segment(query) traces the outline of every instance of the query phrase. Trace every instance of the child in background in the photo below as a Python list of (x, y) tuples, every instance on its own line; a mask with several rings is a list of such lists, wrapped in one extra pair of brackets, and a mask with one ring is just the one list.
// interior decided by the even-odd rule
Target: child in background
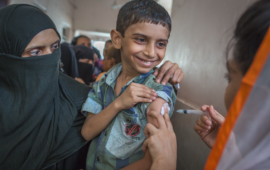
[(105, 53), (105, 50), (110, 48), (113, 47), (112, 41), (111, 40), (107, 40), (105, 43), (104, 50)]
[(103, 71), (105, 72), (100, 73), (96, 79), (96, 82), (99, 81), (102, 76), (103, 75), (113, 67), (119, 63), (121, 62), (121, 51), (117, 49), (114, 48), (114, 47), (110, 47), (112, 48), (106, 49), (104, 50), (104, 54), (103, 67)]
[(171, 20), (167, 11), (160, 5), (152, 0), (134, 0), (125, 4), (119, 11), (116, 30), (111, 30), (111, 37), (114, 47), (121, 51), (121, 59), (122, 63), (119, 63), (102, 76), (101, 80), (94, 84), (93, 88), (90, 92), (87, 99), (82, 108), (83, 114), (87, 115), (82, 131), (82, 135), (87, 141), (92, 140), (88, 153), (87, 162), (87, 170), (98, 169), (102, 170), (119, 169), (137, 169), (139, 170), (150, 169), (152, 163), (148, 149), (145, 153), (142, 150), (142, 146), (145, 139), (144, 128), (148, 122), (158, 127), (157, 121), (148, 115), (147, 113), (151, 111), (161, 112), (162, 107), (166, 102), (171, 109), (169, 115), (172, 116), (174, 106), (176, 98), (173, 88), (170, 84), (164, 85), (156, 83), (153, 73), (153, 68), (159, 64), (164, 58), (171, 29)]

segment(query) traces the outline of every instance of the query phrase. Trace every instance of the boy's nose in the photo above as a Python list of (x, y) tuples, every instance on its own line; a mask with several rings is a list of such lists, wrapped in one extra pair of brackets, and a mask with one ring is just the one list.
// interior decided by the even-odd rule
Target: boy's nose
[(144, 54), (148, 57), (150, 58), (154, 58), (156, 54), (155, 53), (155, 48), (154, 44), (149, 43), (146, 47)]

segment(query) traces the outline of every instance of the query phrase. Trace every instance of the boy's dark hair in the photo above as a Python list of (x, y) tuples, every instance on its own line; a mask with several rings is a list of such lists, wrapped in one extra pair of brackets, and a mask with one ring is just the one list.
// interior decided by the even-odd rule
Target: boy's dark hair
[(77, 46), (77, 40), (80, 38), (86, 38), (90, 40), (92, 40), (90, 38), (84, 35), (80, 35), (78, 36), (73, 38), (72, 43), (71, 41), (71, 45), (75, 46), (76, 44)]
[(227, 50), (227, 59), (230, 50), (233, 50), (233, 58), (236, 63), (241, 69), (243, 76), (247, 72), (249, 68), (252, 63), (255, 56), (269, 28), (270, 24), (270, 0), (259, 0), (253, 4), (244, 12), (240, 18), (237, 23), (236, 29), (234, 30), (234, 34), (232, 39), (228, 45)]
[(132, 25), (137, 23), (141, 23), (146, 22), (144, 23), (160, 24), (168, 28), (169, 32), (171, 32), (171, 20), (170, 16), (164, 7), (163, 7), (153, 0), (133, 0), (131, 1), (126, 3), (120, 10), (118, 14), (116, 26), (116, 30), (120, 32), (123, 37), (127, 28)]
[(115, 60), (115, 64), (117, 64), (121, 62), (121, 50), (117, 49), (116, 49), (113, 47), (112, 47), (108, 49), (105, 49), (104, 53), (107, 57), (109, 59), (114, 58)]

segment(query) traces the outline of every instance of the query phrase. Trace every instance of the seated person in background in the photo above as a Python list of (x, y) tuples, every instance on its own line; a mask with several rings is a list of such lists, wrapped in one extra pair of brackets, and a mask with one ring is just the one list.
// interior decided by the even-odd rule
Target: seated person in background
[(94, 53), (93, 49), (80, 45), (76, 46), (74, 46), (73, 49), (74, 50), (77, 61), (79, 77), (80, 78), (84, 81), (81, 83), (85, 83), (87, 85), (89, 85), (93, 81), (92, 77), (94, 68), (93, 64), (94, 60)]
[(81, 110), (87, 117), (82, 129), (82, 135), (87, 141), (92, 140), (88, 153), (87, 162), (86, 166), (88, 170), (93, 169), (137, 169), (139, 170), (150, 169), (152, 163), (149, 151), (143, 152), (142, 147), (143, 143), (146, 138), (144, 134), (144, 128), (148, 122), (158, 127), (157, 120), (147, 114), (152, 111), (156, 111), (160, 113), (163, 105), (167, 103), (170, 109), (169, 115), (172, 116), (176, 99), (175, 93), (171, 84), (163, 85), (155, 82), (155, 77), (152, 73), (154, 67), (161, 63), (165, 55), (167, 45), (171, 29), (171, 20), (167, 11), (160, 5), (152, 0), (136, 0), (126, 3), (120, 10), (118, 16), (116, 30), (111, 30), (111, 36), (114, 48), (120, 50), (122, 63), (120, 63), (111, 69), (95, 84)]
[(96, 79), (96, 82), (99, 81), (102, 76), (103, 75), (112, 68), (116, 65), (121, 62), (121, 51), (117, 49), (114, 48), (114, 47), (110, 47), (112, 48), (106, 49), (104, 50), (104, 54), (103, 67), (103, 71), (105, 72), (100, 73)]

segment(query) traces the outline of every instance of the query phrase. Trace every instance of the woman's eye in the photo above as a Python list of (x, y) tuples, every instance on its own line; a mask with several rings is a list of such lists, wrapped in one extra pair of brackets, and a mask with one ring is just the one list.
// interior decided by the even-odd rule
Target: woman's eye
[(41, 51), (42, 50), (34, 50), (30, 51), (30, 53), (31, 56), (36, 56), (40, 55)]
[(59, 43), (57, 43), (52, 46), (53, 49), (57, 49), (59, 47)]

